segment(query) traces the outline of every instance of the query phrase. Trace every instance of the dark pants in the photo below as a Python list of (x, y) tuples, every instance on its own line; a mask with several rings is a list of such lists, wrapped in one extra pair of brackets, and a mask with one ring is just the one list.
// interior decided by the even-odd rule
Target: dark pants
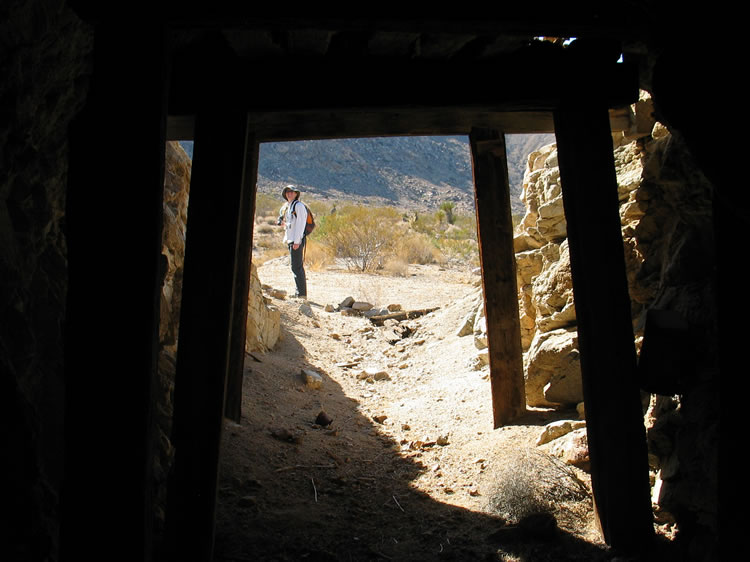
[(306, 283), (306, 278), (303, 261), (306, 239), (303, 237), (302, 241), (298, 249), (294, 251), (292, 242), (289, 244), (289, 248), (291, 265), (291, 269), (294, 275), (297, 294), (299, 296), (307, 296)]

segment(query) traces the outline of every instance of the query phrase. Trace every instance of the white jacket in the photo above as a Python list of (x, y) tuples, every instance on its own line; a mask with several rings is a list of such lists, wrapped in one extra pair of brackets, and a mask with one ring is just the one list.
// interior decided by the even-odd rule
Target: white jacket
[(287, 207), (285, 215), (285, 228), (284, 243), (301, 244), (307, 219), (307, 210), (304, 204), (300, 200), (295, 200)]

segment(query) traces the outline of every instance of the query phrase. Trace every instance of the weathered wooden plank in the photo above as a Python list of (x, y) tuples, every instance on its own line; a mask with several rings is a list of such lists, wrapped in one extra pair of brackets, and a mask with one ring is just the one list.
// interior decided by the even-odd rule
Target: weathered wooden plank
[(510, 207), (510, 195), (504, 137), (495, 130), (474, 129), (469, 136), (472, 154), (475, 189), (475, 198), (487, 328), (494, 424), (497, 428), (523, 415), (526, 411), (525, 390), (523, 371), (515, 257), (513, 247), (513, 231)]
[(606, 107), (591, 103), (559, 110), (555, 115), (556, 132), (562, 191), (566, 217), (577, 322), (594, 497), (602, 532), (607, 543), (618, 549), (635, 550), (647, 543), (653, 532), (648, 480), (647, 450), (637, 378), (636, 357), (625, 268), (613, 153)]
[[(437, 108), (411, 108), (389, 108), (377, 111), (367, 108), (359, 110), (266, 112), (249, 114), (250, 126), (260, 141), (287, 141), (355, 137), (375, 137), (405, 135), (468, 135), (472, 127), (480, 124), (484, 127), (503, 131), (508, 134), (554, 133), (554, 124), (552, 112), (520, 111), (505, 107), (485, 108), (457, 108), (453, 107)], [(193, 140), (193, 115), (169, 116), (167, 134), (168, 140)], [(633, 127), (634, 117), (628, 107), (609, 110), (612, 131), (628, 131)]]
[(354, 137), (373, 137), (407, 135), (468, 135), (472, 127), (479, 123), (485, 127), (516, 133), (551, 133), (554, 129), (552, 114), (548, 111), (524, 111), (516, 107), (499, 105), (492, 107), (395, 107), (376, 110), (371, 108), (318, 111), (250, 112), (250, 121), (263, 141), (273, 141)]
[(175, 452), (173, 475), (168, 492), (167, 533), (166, 548), (173, 560), (211, 561), (212, 557), (217, 476), (223, 419), (233, 311), (235, 307), (236, 262), (243, 189), (243, 167), (246, 151), (246, 121), (244, 113), (232, 111), (217, 104), (208, 112), (197, 115), (186, 239), (185, 261), (174, 397), (173, 441)]
[(259, 153), (259, 146), (254, 138), (248, 138), (244, 166), (245, 170), (242, 186), (237, 247), (237, 263), (235, 279), (235, 302), (232, 319), (230, 350), (225, 407), (226, 417), (240, 424), (244, 367), (245, 363), (245, 345), (247, 321), (247, 314), (251, 267), (256, 188)]
[(438, 310), (438, 307), (433, 307), (431, 308), (395, 312), (388, 314), (373, 316), (369, 317), (369, 320), (376, 325), (382, 325), (387, 320), (404, 320), (416, 318)]

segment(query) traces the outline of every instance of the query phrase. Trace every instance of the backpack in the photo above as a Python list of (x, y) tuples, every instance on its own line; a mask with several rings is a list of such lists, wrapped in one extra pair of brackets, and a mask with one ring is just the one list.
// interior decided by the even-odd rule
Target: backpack
[[(312, 213), (309, 207), (302, 201), (297, 200), (293, 203), (297, 204), (298, 203), (302, 203), (307, 211), (307, 218), (304, 231), (305, 236), (311, 234), (315, 228), (316, 224)], [(292, 213), (296, 218), (296, 212), (292, 208)]]

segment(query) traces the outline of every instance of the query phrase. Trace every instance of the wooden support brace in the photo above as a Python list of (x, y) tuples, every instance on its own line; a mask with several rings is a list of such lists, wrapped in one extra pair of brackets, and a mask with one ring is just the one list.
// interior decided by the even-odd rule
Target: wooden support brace
[(250, 282), (253, 239), (253, 225), (259, 153), (259, 143), (253, 138), (248, 138), (242, 186), (237, 246), (237, 263), (235, 280), (236, 292), (235, 306), (232, 321), (229, 363), (225, 407), (225, 416), (238, 424), (241, 420), (241, 412), (242, 392), (245, 358), (245, 345), (247, 322), (247, 313)]
[(576, 313), (594, 497), (600, 525), (605, 541), (615, 548), (634, 550), (645, 546), (653, 532), (648, 480), (647, 451), (636, 369), (636, 358), (626, 275), (612, 143), (606, 107), (577, 106), (559, 109), (554, 115), (562, 190), (567, 226)]
[(513, 230), (510, 206), (510, 195), (504, 138), (498, 131), (473, 129), (470, 136), (475, 187), (475, 201), (482, 272), (490, 365), (494, 426), (499, 428), (526, 413), (525, 388), (523, 370), (515, 259), (513, 244)]
[(197, 116), (187, 229), (183, 287), (174, 398), (173, 442), (175, 449), (174, 468), (168, 491), (166, 557), (175, 560), (211, 561), (212, 557), (217, 480), (233, 313), (235, 307), (237, 244), (241, 230), (241, 209), (243, 205), (243, 168), (245, 160), (247, 127), (245, 114), (211, 106), (211, 110)]

